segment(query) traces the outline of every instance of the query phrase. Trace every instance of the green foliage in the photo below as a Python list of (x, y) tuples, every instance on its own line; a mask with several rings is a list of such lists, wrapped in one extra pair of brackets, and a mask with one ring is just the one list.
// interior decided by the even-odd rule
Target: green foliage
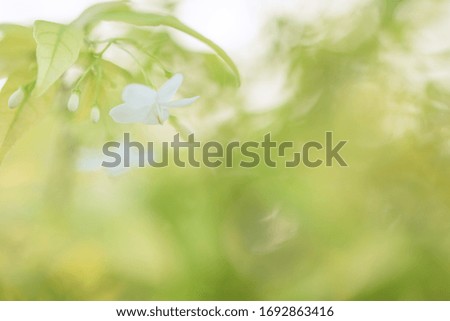
[(238, 69), (230, 57), (226, 53), (226, 52), (212, 41), (184, 24), (175, 17), (172, 16), (134, 12), (130, 11), (115, 11), (111, 12), (103, 12), (94, 18), (106, 21), (116, 21), (123, 22), (140, 26), (167, 26), (180, 31), (197, 39), (207, 45), (216, 52), (217, 55), (227, 64), (234, 74), (234, 75), (239, 86), (240, 82), (240, 78)]
[(36, 84), (36, 95), (40, 96), (53, 84), (77, 61), (83, 42), (83, 34), (81, 30), (71, 25), (68, 26), (50, 22), (42, 21), (36, 21), (34, 25), (34, 35), (37, 45), (36, 53), (38, 68), (38, 72)]
[(24, 65), (33, 65), (33, 58), (35, 51), (35, 41), (34, 41), (31, 28), (17, 25), (4, 24), (0, 24), (0, 32), (1, 36), (0, 49), (0, 78), (7, 76), (18, 68), (23, 68)]
[[(75, 117), (67, 118), (66, 122), (80, 120), (80, 116), (86, 119), (92, 107), (98, 105), (104, 114), (119, 101), (121, 91), (126, 84), (132, 82), (143, 82), (150, 86), (154, 82), (149, 79), (159, 77), (152, 65), (157, 64), (167, 79), (172, 75), (160, 62), (160, 57), (140, 44), (149, 42), (148, 33), (144, 32), (129, 33), (128, 37), (114, 37), (104, 40), (98, 40), (94, 35), (95, 28), (102, 22), (107, 21), (128, 24), (131, 29), (138, 30), (144, 27), (166, 26), (178, 30), (199, 40), (210, 46), (234, 74), (237, 83), (239, 83), (239, 72), (230, 57), (216, 44), (182, 23), (173, 16), (136, 12), (123, 2), (111, 2), (95, 5), (85, 11), (73, 22), (66, 25), (45, 21), (36, 21), (33, 28), (14, 25), (0, 25), (0, 32), (2, 36), (0, 50), (0, 78), (8, 78), (5, 88), (2, 92), (1, 111), (4, 115), (0, 121), (1, 125), (0, 134), (1, 147), (0, 162), (19, 137), (32, 125), (43, 118), (50, 109), (45, 104), (65, 106), (71, 91), (81, 94), (80, 114)], [(105, 60), (103, 56), (112, 46), (121, 50), (132, 58), (134, 66), (125, 67), (119, 63)], [(25, 100), (17, 110), (7, 110), (8, 98), (19, 88), (25, 89)], [(82, 73), (76, 80), (66, 81), (65, 78), (74, 67), (82, 69)], [(149, 65), (143, 62), (149, 59), (153, 62)], [(36, 106), (38, 114), (32, 112), (35, 108), (30, 106)], [(155, 39), (159, 37), (158, 33), (154, 33)], [(25, 123), (22, 119), (29, 119)]]
[[(53, 105), (52, 101), (56, 92), (50, 91), (46, 94), (34, 99), (30, 99), (30, 93), (34, 85), (33, 78), (35, 73), (25, 69), (17, 69), (14, 73), (10, 74), (6, 83), (0, 94), (0, 106), (4, 106), (0, 111), (0, 163), (2, 162), (6, 154), (27, 129), (35, 123), (39, 119), (45, 117), (45, 114), (48, 113)], [(26, 94), (22, 103), (15, 109), (4, 108), (8, 105), (8, 98), (22, 85)]]

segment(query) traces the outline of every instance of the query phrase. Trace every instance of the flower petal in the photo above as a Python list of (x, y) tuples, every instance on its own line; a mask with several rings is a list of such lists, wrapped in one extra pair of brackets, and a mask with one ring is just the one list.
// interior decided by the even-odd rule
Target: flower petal
[(197, 100), (200, 96), (194, 96), (196, 97), (182, 99), (170, 102), (167, 102), (163, 104), (165, 107), (170, 108), (182, 107), (187, 106), (191, 104)]
[(159, 110), (161, 111), (159, 113), (157, 109), (153, 109), (151, 113), (148, 115), (145, 123), (150, 125), (154, 125), (158, 124), (162, 125), (165, 121), (167, 121), (169, 117), (169, 113), (167, 109), (163, 108)]
[(115, 121), (119, 123), (131, 123), (142, 122), (145, 124), (148, 112), (148, 108), (143, 107), (139, 108), (135, 108), (131, 107), (127, 104), (124, 104), (117, 106), (110, 110), (109, 114), (113, 119)]
[(162, 107), (160, 114), (160, 118), (159, 116), (161, 123), (161, 124), (165, 122), (169, 119), (169, 111), (167, 109), (163, 108)]
[(157, 96), (156, 91), (144, 85), (140, 84), (130, 84), (125, 87), (122, 93), (122, 98), (124, 102), (133, 107), (140, 107), (145, 105), (149, 105), (153, 104)]
[(167, 102), (171, 100), (181, 85), (183, 81), (183, 75), (179, 73), (177, 73), (164, 84), (158, 91), (158, 97), (160, 102)]
[(151, 112), (146, 115), (146, 119), (145, 119), (144, 123), (148, 125), (155, 125), (160, 124), (160, 123), (157, 116), (156, 111), (152, 110), (152, 112)]

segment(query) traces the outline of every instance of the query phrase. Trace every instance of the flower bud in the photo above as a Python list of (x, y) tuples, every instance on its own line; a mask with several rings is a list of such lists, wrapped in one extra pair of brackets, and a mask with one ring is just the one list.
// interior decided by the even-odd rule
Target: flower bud
[(79, 94), (77, 93), (72, 93), (69, 99), (67, 107), (69, 111), (74, 112), (78, 109), (79, 105), (79, 99), (80, 101)]
[(100, 111), (98, 107), (96, 106), (91, 109), (91, 115), (90, 113), (91, 120), (93, 123), (97, 123), (100, 119)]
[(25, 97), (25, 93), (22, 87), (21, 87), (15, 91), (10, 97), (8, 101), (8, 104), (9, 108), (13, 109), (18, 107), (19, 106), (23, 103)]

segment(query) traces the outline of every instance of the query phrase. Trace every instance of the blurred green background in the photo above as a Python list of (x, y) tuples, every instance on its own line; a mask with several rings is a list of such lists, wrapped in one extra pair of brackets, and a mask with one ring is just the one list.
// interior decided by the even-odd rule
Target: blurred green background
[[(103, 104), (100, 124), (89, 122), (89, 101), (83, 102), (75, 117), (58, 104), (22, 136), (9, 153), (0, 168), (0, 300), (450, 300), (450, 2), (413, 0), (352, 1), (286, 1), (282, 11), (276, 1), (246, 2), (248, 11), (229, 10), (228, 24), (256, 30), (252, 38), (228, 40), (230, 55), (235, 59), (242, 74), (242, 87), (236, 88), (233, 76), (215, 55), (182, 43), (184, 36), (163, 28), (126, 30), (125, 37), (145, 37), (149, 50), (171, 71), (185, 74), (182, 96), (201, 95), (199, 102), (176, 113), (178, 126), (120, 126), (112, 122), (106, 112), (120, 101), (120, 91), (130, 79), (116, 77), (115, 91), (105, 87), (110, 103)], [(168, 141), (185, 127), (191, 127), (200, 141), (260, 141), (268, 131), (276, 141), (293, 141), (298, 146), (310, 140), (324, 141), (325, 131), (333, 131), (336, 140), (349, 140), (342, 153), (350, 167), (291, 168), (258, 166), (254, 168), (137, 168), (116, 177), (103, 170), (84, 172), (76, 168), (82, 149), (101, 150), (102, 143), (128, 130), (139, 140)], [(141, 58), (158, 86), (164, 81), (154, 60)], [(180, 3), (162, 4), (158, 9), (180, 15)], [(265, 16), (256, 25), (249, 12)], [(206, 8), (207, 16), (221, 17), (219, 8), (215, 13)], [(138, 71), (132, 80), (140, 82)], [(0, 51), (7, 47), (0, 40)]]

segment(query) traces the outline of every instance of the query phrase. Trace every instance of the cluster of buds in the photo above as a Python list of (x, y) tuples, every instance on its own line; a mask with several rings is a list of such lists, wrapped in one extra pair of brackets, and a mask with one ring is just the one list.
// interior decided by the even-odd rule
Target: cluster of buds
[[(72, 112), (74, 112), (78, 110), (80, 102), (80, 95), (78, 91), (73, 91), (69, 98), (67, 105), (68, 110)], [(91, 110), (90, 116), (91, 120), (93, 123), (97, 123), (100, 119), (100, 110), (99, 108), (96, 104)]]
[[(25, 102), (26, 94), (24, 87), (19, 87), (10, 97), (8, 101), (8, 106), (11, 110), (19, 107)], [(73, 91), (69, 98), (67, 105), (67, 109), (72, 112), (74, 112), (78, 110), (80, 102), (80, 95), (78, 91)], [(96, 104), (91, 110), (90, 116), (92, 123), (98, 123), (100, 119), (100, 109)]]

